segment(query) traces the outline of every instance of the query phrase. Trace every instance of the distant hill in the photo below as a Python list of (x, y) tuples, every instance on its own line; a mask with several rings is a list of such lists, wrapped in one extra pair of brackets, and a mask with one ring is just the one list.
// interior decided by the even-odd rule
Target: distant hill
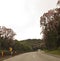
[(24, 45), (29, 46), (34, 50), (40, 49), (40, 44), (42, 40), (40, 39), (26, 39), (28, 40), (23, 40), (19, 42)]

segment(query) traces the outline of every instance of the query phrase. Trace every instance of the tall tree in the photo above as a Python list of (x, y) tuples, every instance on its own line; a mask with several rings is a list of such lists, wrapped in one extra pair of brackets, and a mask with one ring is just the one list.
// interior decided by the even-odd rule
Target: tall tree
[(12, 29), (8, 28), (5, 28), (7, 27), (4, 26), (0, 27), (0, 36), (4, 38), (13, 39), (14, 35), (15, 37), (15, 33)]
[(47, 48), (51, 49), (55, 48), (54, 49), (58, 46), (60, 46), (60, 40), (59, 42), (60, 38), (60, 33), (59, 35), (60, 31), (60, 8), (55, 8), (57, 9), (50, 10), (46, 13), (43, 14), (43, 16), (41, 16), (40, 20), (41, 18), (40, 23), (43, 31), (44, 37), (43, 39), (45, 40), (45, 44), (47, 47)]
[(15, 35), (15, 33), (12, 29), (8, 28), (4, 27), (6, 26), (0, 26), (0, 41), (1, 43), (0, 44), (3, 49), (6, 49), (4, 48), (8, 49), (8, 47), (12, 47), (15, 43), (15, 40), (12, 40), (15, 38), (13, 38)]
[(60, 8), (60, 0), (58, 0), (57, 5), (58, 8)]

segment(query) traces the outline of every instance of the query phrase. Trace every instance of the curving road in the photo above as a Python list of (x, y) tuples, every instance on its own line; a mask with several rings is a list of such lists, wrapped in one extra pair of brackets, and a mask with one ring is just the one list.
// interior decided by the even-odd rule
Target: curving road
[(60, 61), (60, 58), (59, 58), (52, 56), (48, 55), (41, 51), (37, 51), (39, 52), (34, 52), (26, 53), (19, 55), (16, 56), (5, 60), (3, 61)]

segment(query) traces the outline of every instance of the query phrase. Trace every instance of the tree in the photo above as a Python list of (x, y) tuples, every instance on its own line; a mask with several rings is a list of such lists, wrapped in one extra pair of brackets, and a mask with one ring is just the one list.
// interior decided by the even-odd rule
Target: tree
[(7, 27), (4, 26), (0, 27), (0, 36), (4, 38), (13, 39), (14, 35), (15, 37), (15, 33), (12, 29), (8, 28), (5, 28)]
[(0, 41), (1, 43), (0, 44), (3, 49), (8, 49), (9, 47), (13, 47), (14, 43), (15, 45), (15, 40), (13, 40), (14, 35), (15, 37), (15, 33), (12, 29), (8, 28), (7, 28), (4, 26), (1, 27), (0, 25)]
[[(55, 8), (57, 9), (50, 10), (46, 13), (43, 14), (43, 16), (41, 16), (40, 20), (41, 18), (40, 22), (42, 29), (43, 35), (44, 33), (44, 38), (43, 39), (47, 48), (50, 49), (55, 49), (60, 46), (60, 40), (59, 42), (60, 38), (60, 8)], [(58, 45), (59, 45), (59, 46), (58, 47)]]
[(58, 0), (57, 5), (58, 8), (60, 8), (60, 0)]

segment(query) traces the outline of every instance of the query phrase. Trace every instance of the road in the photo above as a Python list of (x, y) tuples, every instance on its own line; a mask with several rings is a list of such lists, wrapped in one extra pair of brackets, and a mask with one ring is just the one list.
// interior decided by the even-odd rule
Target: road
[(39, 50), (38, 52), (34, 52), (26, 53), (19, 55), (16, 56), (5, 60), (3, 61), (60, 61), (60, 58), (55, 57), (50, 55), (48, 55), (41, 51), (41, 53)]

